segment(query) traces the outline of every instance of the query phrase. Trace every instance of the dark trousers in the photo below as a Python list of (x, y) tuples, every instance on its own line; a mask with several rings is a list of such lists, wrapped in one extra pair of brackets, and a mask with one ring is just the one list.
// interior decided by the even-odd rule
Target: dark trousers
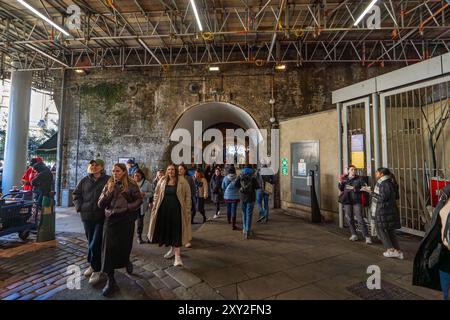
[(140, 212), (137, 212), (136, 225), (137, 234), (138, 236), (142, 236), (144, 223), (144, 215), (141, 215)]
[(390, 249), (394, 248), (395, 249), (400, 250), (399, 242), (398, 241), (395, 230), (387, 230), (380, 228), (377, 224), (377, 233), (379, 238), (382, 242), (385, 248)]
[(204, 209), (205, 202), (205, 198), (197, 197), (195, 198), (196, 206), (196, 210), (194, 211), (193, 212), (191, 219), (192, 223), (194, 220), (194, 218), (197, 211), (199, 211), (203, 217), (205, 223), (206, 219), (205, 208)]
[(92, 221), (94, 220), (82, 220), (83, 223), (87, 240), (88, 240), (88, 253), (87, 260), (90, 264), (94, 272), (101, 272), (101, 255), (103, 231), (103, 227), (104, 221), (100, 220)]
[(368, 229), (363, 217), (363, 209), (361, 204), (346, 204), (345, 206), (344, 204), (345, 217), (349, 226), (352, 235), (357, 235), (356, 231), (355, 220), (355, 215), (359, 226), (361, 227), (362, 231), (363, 234), (366, 238), (370, 236), (368, 230)]
[(228, 202), (226, 203), (227, 207), (227, 215), (228, 223), (233, 223), (233, 226), (237, 225), (236, 224), (236, 217), (238, 202)]
[(216, 201), (218, 202), (215, 202), (216, 209), (216, 213), (218, 213), (220, 210), (220, 201)]

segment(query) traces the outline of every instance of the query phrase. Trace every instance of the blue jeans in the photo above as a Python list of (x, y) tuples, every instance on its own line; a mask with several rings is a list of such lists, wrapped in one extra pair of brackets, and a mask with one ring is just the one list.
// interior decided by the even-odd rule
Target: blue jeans
[(260, 210), (259, 211), (260, 216), (266, 217), (264, 218), (267, 220), (268, 220), (269, 214), (269, 194), (264, 192), (262, 189), (257, 189), (256, 192), (256, 201), (258, 205)]
[(104, 222), (103, 220), (91, 221), (93, 220), (82, 220), (84, 227), (86, 236), (88, 241), (88, 253), (87, 260), (90, 264), (94, 272), (101, 272), (101, 258), (103, 230), (103, 226)]
[(441, 287), (443, 292), (444, 298), (444, 300), (449, 300), (450, 281), (450, 273), (447, 273), (443, 271), (439, 271), (440, 277)]
[(229, 221), (234, 218), (236, 217), (237, 207), (238, 202), (228, 202), (226, 203), (227, 207), (227, 217)]
[(248, 234), (250, 231), (251, 230), (252, 216), (254, 205), (256, 203), (252, 202), (247, 202), (243, 201), (242, 204), (242, 208), (243, 226), (243, 230), (244, 234)]

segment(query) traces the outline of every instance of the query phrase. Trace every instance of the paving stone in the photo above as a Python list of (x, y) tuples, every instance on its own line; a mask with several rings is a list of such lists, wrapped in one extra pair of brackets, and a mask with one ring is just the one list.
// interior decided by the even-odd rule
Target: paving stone
[(172, 300), (176, 299), (176, 295), (171, 290), (164, 288), (163, 288), (158, 291), (158, 292), (161, 296), (163, 300)]
[(171, 277), (167, 275), (165, 277), (161, 278), (161, 280), (165, 285), (167, 287), (172, 290), (181, 285)]
[(194, 293), (184, 287), (181, 287), (181, 286), (177, 288), (173, 290), (173, 291), (180, 300), (191, 300), (195, 298), (196, 297)]
[(221, 296), (225, 298), (227, 300), (238, 300), (237, 287), (236, 283), (231, 285), (226, 286), (218, 288), (217, 289), (217, 290)]
[(161, 280), (156, 277), (153, 277), (148, 280), (151, 285), (156, 289), (160, 289), (164, 287), (165, 286), (161, 281)]
[(145, 264), (142, 268), (150, 272), (152, 272), (158, 269), (157, 268), (157, 267), (151, 263), (147, 263), (149, 264)]
[(67, 289), (67, 287), (66, 285), (62, 285), (62, 286), (57, 287), (53, 289), (42, 295), (37, 296), (34, 300), (46, 300), (48, 299), (59, 292), (63, 290)]
[(136, 281), (137, 285), (139, 285), (145, 292), (149, 299), (153, 300), (157, 300), (161, 299), (161, 297), (156, 289), (146, 280), (141, 279)]
[(38, 283), (31, 286), (26, 289), (21, 291), (21, 295), (25, 295), (30, 293), (36, 290), (45, 286), (45, 284), (43, 283)]
[(34, 299), (37, 295), (36, 293), (32, 293), (21, 297), (18, 299), (16, 300), (30, 300)]
[(32, 283), (28, 282), (9, 290), (4, 292), (0, 294), (0, 299), (4, 298), (14, 293), (20, 292), (20, 291), (32, 286)]
[(263, 299), (301, 286), (295, 281), (282, 272), (279, 272), (274, 274), (250, 280), (242, 282), (237, 285), (238, 289), (239, 299), (256, 299), (254, 300)]
[(213, 289), (208, 285), (206, 283), (202, 282), (202, 283), (196, 285), (189, 289), (197, 296), (202, 300), (224, 300), (224, 299), (217, 291)]
[(202, 280), (194, 274), (191, 272), (183, 268), (173, 267), (168, 268), (164, 271), (183, 286), (186, 288), (189, 288), (201, 282), (202, 282)]
[(36, 294), (40, 295), (45, 293), (59, 286), (55, 285), (48, 285), (35, 291)]
[(160, 279), (166, 276), (166, 273), (162, 270), (157, 270), (153, 272), (155, 276), (156, 276)]
[(21, 297), (21, 295), (17, 293), (15, 293), (13, 294), (8, 296), (3, 299), (4, 300), (15, 300)]

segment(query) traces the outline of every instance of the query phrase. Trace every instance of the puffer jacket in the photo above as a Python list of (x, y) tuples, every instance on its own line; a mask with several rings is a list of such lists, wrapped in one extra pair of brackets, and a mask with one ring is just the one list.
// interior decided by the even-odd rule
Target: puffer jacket
[(375, 215), (375, 221), (378, 227), (384, 230), (395, 230), (401, 228), (400, 216), (396, 201), (397, 196), (397, 192), (392, 179), (388, 179), (379, 184), (379, 194), (372, 193), (373, 200), (377, 202), (377, 205)]
[(79, 212), (82, 220), (98, 220), (104, 218), (104, 210), (98, 206), (98, 201), (105, 185), (110, 177), (104, 173), (97, 179), (95, 179), (94, 176), (90, 174), (82, 179), (80, 181), (73, 192), (73, 200), (75, 207), (76, 211)]
[(106, 184), (99, 199), (98, 204), (99, 207), (105, 209), (105, 216), (107, 217), (122, 216), (128, 214), (136, 214), (136, 212), (140, 207), (143, 202), (142, 196), (138, 186), (133, 180), (129, 179), (128, 183), (128, 187), (126, 191), (121, 192), (121, 186), (120, 182), (115, 184), (114, 189), (110, 192), (108, 189), (108, 184)]
[(415, 257), (413, 267), (413, 277), (412, 284), (416, 286), (420, 286), (436, 290), (442, 290), (440, 280), (439, 270), (446, 270), (449, 268), (448, 263), (450, 253), (445, 246), (442, 246), (442, 252), (440, 256), (439, 262), (430, 268), (429, 261), (430, 263), (430, 258), (437, 247), (442, 244), (442, 222), (440, 216), (440, 212), (450, 197), (450, 185), (448, 185), (442, 189), (442, 195), (438, 204), (433, 212), (433, 216), (431, 225), (429, 229), (426, 233), (420, 245)]
[(230, 200), (231, 200), (235, 201), (240, 200), (239, 188), (235, 187), (235, 183), (237, 179), (237, 175), (235, 174), (227, 174), (229, 175), (225, 176), (222, 182), (222, 188), (224, 191), (224, 197), (225, 201)]

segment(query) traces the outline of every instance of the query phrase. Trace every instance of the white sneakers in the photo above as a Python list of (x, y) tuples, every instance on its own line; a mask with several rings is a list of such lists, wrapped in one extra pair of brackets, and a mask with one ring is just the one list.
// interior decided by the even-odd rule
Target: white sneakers
[(372, 244), (372, 241), (370, 237), (366, 237), (366, 242), (365, 240), (366, 244)]
[(348, 239), (351, 241), (357, 241), (358, 240), (358, 236), (357, 235), (353, 235)]
[(84, 275), (84, 276), (89, 277), (93, 274), (93, 268), (90, 266), (89, 268), (85, 270)]
[(405, 259), (404, 258), (403, 252), (395, 250), (388, 250), (383, 253), (383, 255), (384, 257), (389, 258), (397, 258), (401, 260)]
[(190, 242), (186, 244), (185, 247), (188, 248), (192, 247), (192, 244)]
[(102, 273), (100, 272), (93, 272), (88, 282), (89, 284), (94, 285), (98, 283), (101, 279)]
[(215, 219), (219, 218), (220, 214), (220, 211), (218, 211), (213, 217), (213, 219)]
[(168, 259), (172, 259), (170, 258), (174, 257), (175, 253), (173, 247), (171, 247), (169, 251), (164, 255), (164, 258)]
[(180, 256), (175, 255), (175, 260), (173, 265), (176, 266), (183, 266), (183, 264)]

